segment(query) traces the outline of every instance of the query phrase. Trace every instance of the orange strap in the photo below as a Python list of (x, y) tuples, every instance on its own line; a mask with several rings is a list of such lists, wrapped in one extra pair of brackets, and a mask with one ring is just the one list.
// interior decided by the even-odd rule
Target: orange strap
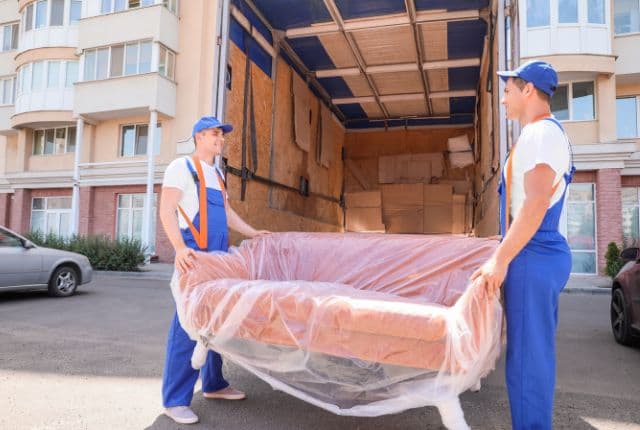
[(196, 171), (199, 183), (199, 215), (200, 217), (199, 224), (200, 229), (198, 231), (189, 218), (181, 206), (178, 206), (179, 211), (186, 221), (189, 227), (198, 247), (203, 250), (208, 249), (208, 225), (207, 202), (206, 187), (205, 178), (199, 158), (195, 156), (192, 156)]
[[(505, 206), (505, 232), (508, 231), (510, 224), (510, 211), (511, 189), (513, 157), (516, 148), (515, 144), (511, 149), (509, 156), (506, 162), (505, 183), (505, 191), (506, 195), (505, 197), (506, 201)], [(552, 187), (551, 196), (553, 196), (560, 185), (562, 178), (556, 185)], [(545, 118), (549, 117), (549, 115), (545, 114), (531, 122), (536, 122)]]

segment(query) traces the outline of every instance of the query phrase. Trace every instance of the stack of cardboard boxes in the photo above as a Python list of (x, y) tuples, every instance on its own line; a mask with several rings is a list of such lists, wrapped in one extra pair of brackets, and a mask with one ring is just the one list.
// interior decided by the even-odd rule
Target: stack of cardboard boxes
[(381, 156), (378, 161), (378, 190), (345, 193), (346, 213), (346, 231), (385, 231), (389, 233), (459, 234), (469, 232), (470, 216), (470, 183), (465, 180), (450, 180), (444, 178), (444, 158), (442, 153), (427, 153), (390, 156)]

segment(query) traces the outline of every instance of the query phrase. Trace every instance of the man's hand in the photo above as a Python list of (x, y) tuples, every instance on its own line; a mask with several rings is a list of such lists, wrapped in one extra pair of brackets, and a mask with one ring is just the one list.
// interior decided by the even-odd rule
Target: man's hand
[(195, 266), (194, 262), (197, 257), (197, 255), (193, 249), (185, 247), (176, 252), (175, 261), (175, 265), (178, 270), (180, 274), (184, 274), (189, 270), (194, 268)]
[(254, 238), (262, 236), (271, 234), (271, 231), (265, 230), (254, 230), (253, 234), (252, 234), (251, 238)]
[(499, 292), (499, 290), (506, 276), (508, 266), (499, 262), (492, 257), (471, 275), (470, 280), (478, 282), (480, 287), (486, 291), (489, 297), (492, 297)]

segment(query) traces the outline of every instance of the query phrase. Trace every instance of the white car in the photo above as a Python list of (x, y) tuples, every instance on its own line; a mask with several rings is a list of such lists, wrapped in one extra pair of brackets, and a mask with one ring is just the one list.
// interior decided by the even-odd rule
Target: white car
[(93, 270), (87, 257), (81, 254), (37, 246), (27, 239), (10, 230), (0, 226), (0, 291), (21, 290), (47, 289), (50, 295), (58, 297), (65, 297), (73, 295), (79, 285), (91, 282)]

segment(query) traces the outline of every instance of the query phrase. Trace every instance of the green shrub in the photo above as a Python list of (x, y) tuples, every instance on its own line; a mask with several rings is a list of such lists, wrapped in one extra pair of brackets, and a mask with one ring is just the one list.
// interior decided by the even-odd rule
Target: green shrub
[(89, 260), (94, 270), (129, 271), (138, 271), (140, 265), (144, 263), (145, 258), (144, 253), (145, 249), (137, 239), (123, 239), (113, 240), (106, 236), (73, 236), (66, 239), (51, 233), (46, 235), (40, 232), (32, 232), (24, 236), (34, 243), (40, 246), (69, 251), (78, 253), (86, 256)]
[(613, 278), (616, 276), (624, 264), (624, 263), (620, 255), (620, 250), (614, 241), (608, 244), (607, 250), (605, 256), (606, 261), (605, 274)]

